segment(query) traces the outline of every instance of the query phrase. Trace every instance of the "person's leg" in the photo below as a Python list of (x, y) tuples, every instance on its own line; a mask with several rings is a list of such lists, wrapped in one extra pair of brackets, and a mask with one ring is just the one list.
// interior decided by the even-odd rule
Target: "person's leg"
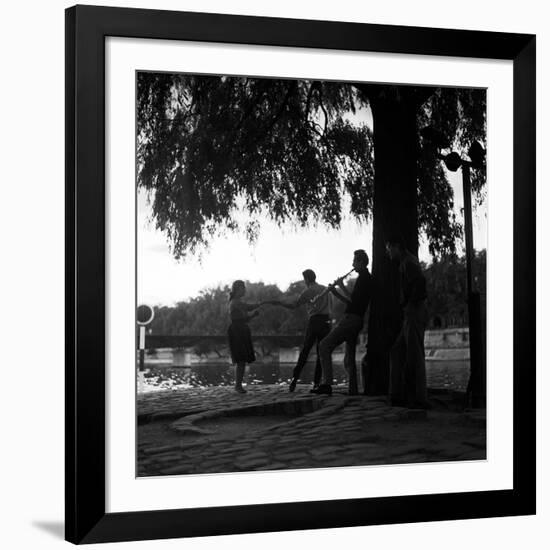
[(321, 367), (323, 372), (324, 382), (325, 385), (331, 386), (333, 380), (332, 359), (331, 354), (336, 347), (345, 341), (348, 335), (348, 331), (346, 325), (346, 318), (344, 317), (319, 344), (319, 351), (321, 359)]
[(349, 381), (349, 395), (358, 395), (356, 359), (355, 357), (356, 351), (357, 335), (350, 335), (350, 337), (346, 340), (345, 355), (344, 361), (347, 365), (347, 369)]
[(328, 320), (324, 320), (321, 322), (319, 322), (315, 328), (316, 346), (316, 352), (317, 356), (316, 361), (314, 376), (314, 388), (318, 387), (321, 382), (322, 374), (322, 370), (320, 354), (320, 350), (319, 346), (321, 341), (329, 334), (331, 329), (330, 323)]
[(307, 326), (303, 344), (295, 367), (293, 371), (293, 378), (290, 385), (289, 390), (294, 391), (296, 384), (307, 361), (311, 349), (316, 341), (316, 337), (312, 321), (310, 318)]
[(390, 351), (390, 383), (389, 392), (390, 400), (394, 403), (404, 403), (406, 399), (405, 386), (406, 351), (404, 333), (404, 327), (402, 327)]
[(412, 406), (425, 406), (427, 403), (427, 393), (425, 361), (424, 346), (425, 316), (424, 307), (420, 306), (416, 308), (411, 308), (405, 313), (404, 324), (404, 332), (406, 347), (406, 395), (408, 404)]
[(358, 336), (362, 326), (362, 320), (358, 317), (349, 317), (346, 327), (347, 329), (347, 333), (345, 349), (344, 364), (348, 374), (349, 384), (349, 395), (358, 395), (356, 358), (356, 348)]
[(242, 383), (245, 371), (246, 363), (242, 362), (237, 362), (235, 369), (235, 390), (240, 393), (246, 393), (246, 390), (242, 387)]
[(361, 362), (361, 373), (362, 391), (364, 395), (368, 395), (368, 383), (367, 385), (368, 377), (368, 373), (369, 371), (368, 366), (369, 364), (367, 360), (368, 354), (365, 348)]

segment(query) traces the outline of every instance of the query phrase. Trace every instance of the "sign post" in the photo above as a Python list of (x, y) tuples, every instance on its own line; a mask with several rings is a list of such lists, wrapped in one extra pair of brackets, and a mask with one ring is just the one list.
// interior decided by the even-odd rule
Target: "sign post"
[(143, 371), (145, 370), (144, 363), (145, 346), (146, 326), (152, 322), (154, 318), (154, 311), (152, 307), (144, 304), (138, 306), (136, 314), (136, 320), (139, 327), (138, 349), (139, 351), (139, 374), (138, 372), (139, 389), (141, 392), (143, 381)]

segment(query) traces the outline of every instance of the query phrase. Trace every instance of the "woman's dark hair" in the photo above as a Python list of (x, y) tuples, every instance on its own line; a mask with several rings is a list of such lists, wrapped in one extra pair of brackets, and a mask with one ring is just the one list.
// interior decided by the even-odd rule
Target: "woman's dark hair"
[(234, 298), (236, 291), (240, 288), (244, 288), (245, 284), (243, 280), (237, 280), (233, 282), (231, 290), (229, 294), (229, 300), (231, 300)]
[(315, 282), (316, 280), (316, 275), (314, 271), (310, 269), (307, 269), (302, 272), (302, 274), (304, 279), (308, 282)]

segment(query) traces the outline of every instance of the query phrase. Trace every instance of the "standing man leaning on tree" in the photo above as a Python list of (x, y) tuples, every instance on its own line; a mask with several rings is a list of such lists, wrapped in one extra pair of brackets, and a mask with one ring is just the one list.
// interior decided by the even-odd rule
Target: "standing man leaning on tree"
[(428, 408), (425, 361), (424, 334), (428, 319), (428, 314), (426, 304), (426, 281), (417, 258), (407, 249), (402, 239), (398, 238), (387, 239), (386, 249), (390, 259), (398, 263), (400, 278), (400, 302), (403, 312), (403, 317), (401, 329), (392, 347), (390, 357), (390, 397), (392, 405), (402, 405), (412, 408)]

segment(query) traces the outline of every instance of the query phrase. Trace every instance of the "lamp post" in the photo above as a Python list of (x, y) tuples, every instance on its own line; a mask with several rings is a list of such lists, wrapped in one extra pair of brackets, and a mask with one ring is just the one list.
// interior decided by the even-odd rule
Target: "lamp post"
[(474, 141), (468, 151), (469, 160), (463, 158), (455, 151), (443, 155), (440, 149), (450, 149), (450, 144), (440, 132), (429, 127), (422, 131), (422, 137), (437, 149), (437, 157), (444, 162), (448, 170), (455, 172), (461, 167), (462, 174), (464, 209), (464, 226), (466, 250), (466, 259), (468, 306), (470, 350), (470, 376), (467, 391), (467, 403), (474, 408), (484, 408), (486, 404), (486, 364), (483, 350), (480, 293), (474, 286), (472, 267), (474, 254), (473, 247), (473, 237), (470, 170), (483, 167), (485, 160), (485, 151), (479, 142)]

